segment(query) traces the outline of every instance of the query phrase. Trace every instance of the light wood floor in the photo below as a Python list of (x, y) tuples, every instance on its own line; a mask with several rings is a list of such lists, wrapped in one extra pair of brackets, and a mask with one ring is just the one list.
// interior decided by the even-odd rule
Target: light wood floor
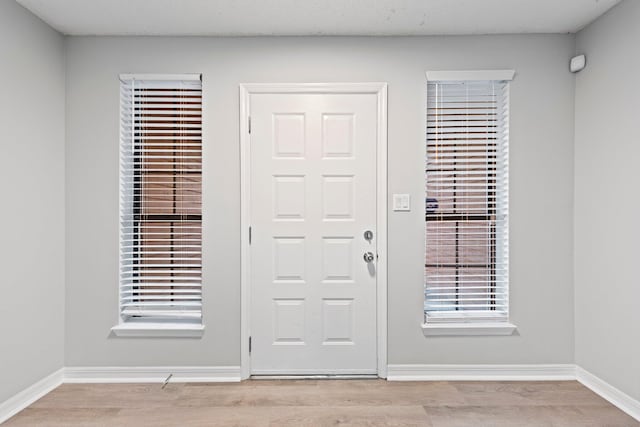
[(170, 384), (163, 390), (159, 384), (118, 384), (62, 385), (8, 421), (6, 426), (275, 426), (466, 426), (480, 427), (485, 426), (640, 426), (637, 422), (577, 382), (388, 382), (381, 380), (252, 380), (237, 384)]

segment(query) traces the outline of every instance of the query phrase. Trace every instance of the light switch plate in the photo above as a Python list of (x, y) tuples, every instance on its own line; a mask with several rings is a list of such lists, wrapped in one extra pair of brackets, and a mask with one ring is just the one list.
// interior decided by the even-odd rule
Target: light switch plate
[(393, 210), (396, 211), (409, 211), (411, 210), (410, 205), (410, 195), (408, 194), (393, 194)]

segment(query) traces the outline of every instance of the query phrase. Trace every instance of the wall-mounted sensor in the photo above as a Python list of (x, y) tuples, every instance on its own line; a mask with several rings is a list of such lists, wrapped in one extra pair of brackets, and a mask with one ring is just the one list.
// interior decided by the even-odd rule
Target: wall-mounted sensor
[(572, 73), (576, 73), (584, 69), (586, 65), (586, 59), (585, 55), (580, 55), (573, 57), (570, 62), (570, 70)]

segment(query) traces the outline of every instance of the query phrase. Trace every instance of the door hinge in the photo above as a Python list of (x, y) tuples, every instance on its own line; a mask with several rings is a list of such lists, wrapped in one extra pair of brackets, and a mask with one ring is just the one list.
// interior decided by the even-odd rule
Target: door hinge
[(249, 349), (249, 354), (251, 354), (252, 350), (252, 338), (250, 335), (249, 340), (249, 344), (248, 351)]
[(253, 227), (249, 226), (248, 236), (249, 240), (249, 244), (253, 243), (252, 242), (252, 228)]
[(248, 119), (248, 133), (251, 134), (251, 116), (249, 116)]

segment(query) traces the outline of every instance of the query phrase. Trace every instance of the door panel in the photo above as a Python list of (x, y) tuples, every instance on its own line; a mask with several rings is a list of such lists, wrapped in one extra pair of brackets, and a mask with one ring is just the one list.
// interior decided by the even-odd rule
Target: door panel
[[(251, 94), (251, 141), (251, 298), (252, 374), (376, 374), (376, 280), (375, 261), (365, 262), (363, 253), (376, 253), (376, 175), (377, 97), (373, 94)], [(374, 231), (370, 242), (363, 237), (366, 230)]]

